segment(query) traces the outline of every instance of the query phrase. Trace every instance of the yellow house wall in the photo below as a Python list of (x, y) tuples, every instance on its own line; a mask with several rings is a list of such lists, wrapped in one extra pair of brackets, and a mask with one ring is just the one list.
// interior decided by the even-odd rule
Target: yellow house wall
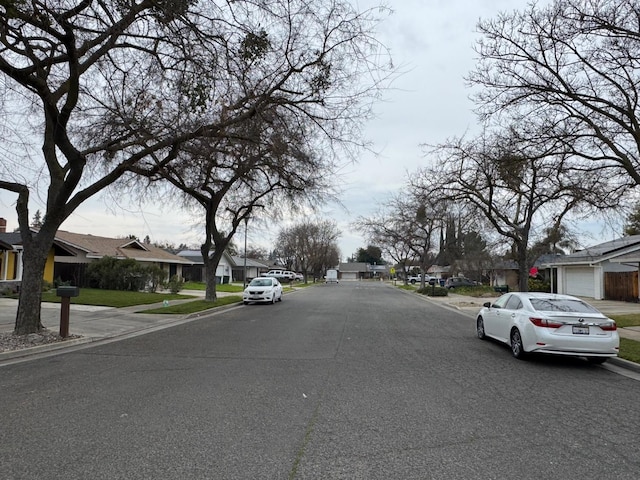
[(47, 257), (43, 278), (47, 282), (53, 283), (54, 277), (53, 279), (54, 273), (54, 251), (55, 250), (51, 249)]
[(13, 280), (15, 279), (16, 269), (16, 253), (11, 252), (8, 257), (8, 259), (7, 280)]
[[(54, 269), (54, 250), (52, 249), (49, 253), (47, 257), (43, 278), (46, 281), (53, 283)], [(17, 269), (16, 265), (17, 253), (13, 252), (9, 252), (7, 266), (8, 264), (7, 274), (7, 280), (16, 280), (16, 273)], [(3, 258), (3, 253), (0, 257), (0, 269), (3, 268), (2, 262)]]

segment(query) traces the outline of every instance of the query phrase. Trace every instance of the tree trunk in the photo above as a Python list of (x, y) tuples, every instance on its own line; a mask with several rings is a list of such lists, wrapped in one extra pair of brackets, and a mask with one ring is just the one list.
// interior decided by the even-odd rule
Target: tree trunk
[(205, 300), (208, 301), (215, 302), (217, 299), (216, 286), (217, 288), (217, 280), (216, 276), (217, 262), (215, 264), (209, 259), (205, 259), (205, 275), (206, 281)]
[(518, 248), (518, 263), (519, 285), (519, 291), (524, 292), (528, 292), (528, 274), (529, 274), (527, 254), (526, 248)]
[(36, 238), (31, 249), (25, 245), (25, 249), (23, 253), (23, 269), (18, 308), (17, 310), (14, 334), (21, 335), (35, 333), (42, 328), (41, 317), (41, 306), (43, 278), (47, 255), (41, 252), (42, 248), (37, 245), (43, 241)]
[(217, 284), (216, 271), (222, 256), (223, 249), (216, 249), (213, 254), (209, 255), (210, 245), (203, 245), (201, 251), (205, 266), (205, 277), (206, 281), (205, 300), (213, 302), (217, 301), (217, 295), (216, 290)]

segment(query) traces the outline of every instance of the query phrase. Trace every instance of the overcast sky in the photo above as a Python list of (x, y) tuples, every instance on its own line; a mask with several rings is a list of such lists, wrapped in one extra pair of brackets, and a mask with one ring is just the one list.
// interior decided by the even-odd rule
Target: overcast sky
[[(478, 19), (494, 17), (498, 12), (524, 8), (529, 3), (525, 0), (399, 0), (391, 2), (394, 13), (381, 25), (379, 39), (390, 48), (395, 64), (406, 72), (394, 82), (384, 101), (376, 106), (376, 119), (366, 125), (366, 136), (374, 142), (374, 148), (379, 154), (363, 153), (357, 164), (345, 166), (336, 180), (345, 191), (340, 200), (348, 210), (329, 204), (324, 210), (324, 217), (336, 220), (342, 233), (340, 244), (343, 260), (368, 242), (349, 226), (359, 216), (371, 215), (378, 209), (378, 205), (395, 192), (404, 190), (407, 173), (417, 170), (425, 161), (421, 144), (434, 144), (476, 129), (477, 123), (469, 96), (471, 92), (465, 85), (464, 77), (475, 65), (473, 45), (477, 37), (475, 30)], [(114, 237), (134, 234), (142, 239), (148, 234), (152, 241), (197, 244), (201, 243), (202, 229), (192, 228), (193, 219), (173, 208), (158, 209), (148, 206), (141, 210), (133, 205), (128, 212), (108, 207), (113, 202), (103, 196), (82, 206), (61, 228), (78, 233), (87, 233)], [(261, 244), (270, 249), (273, 245), (271, 236), (276, 234), (281, 225), (250, 226), (248, 236), (250, 244)], [(8, 220), (9, 232), (18, 226), (12, 197), (3, 192), (0, 196), (0, 215)], [(352, 0), (362, 9), (379, 4), (371, 0)], [(244, 239), (238, 238), (235, 243), (242, 245)]]

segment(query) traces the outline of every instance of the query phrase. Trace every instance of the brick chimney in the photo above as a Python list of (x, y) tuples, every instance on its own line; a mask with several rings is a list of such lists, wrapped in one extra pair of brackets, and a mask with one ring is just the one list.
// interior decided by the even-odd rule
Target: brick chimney
[(6, 219), (2, 218), (0, 218), (0, 233), (5, 233), (6, 231), (6, 227), (7, 223)]

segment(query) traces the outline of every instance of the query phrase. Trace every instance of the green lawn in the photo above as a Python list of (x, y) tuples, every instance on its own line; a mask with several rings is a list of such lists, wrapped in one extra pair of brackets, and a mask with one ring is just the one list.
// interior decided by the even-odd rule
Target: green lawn
[[(77, 304), (116, 307), (125, 307), (137, 305), (144, 305), (163, 302), (165, 300), (189, 299), (195, 297), (190, 295), (140, 292), (108, 290), (81, 288), (79, 297), (71, 297), (71, 303)], [(47, 302), (60, 302), (60, 297), (57, 296), (55, 290), (47, 292), (43, 292), (42, 301)]]
[(625, 315), (609, 315), (609, 317), (615, 321), (617, 325), (621, 328), (633, 326), (640, 326), (640, 314), (627, 314)]
[(620, 346), (619, 357), (636, 363), (640, 363), (640, 342), (624, 338), (620, 338)]
[[(239, 284), (216, 284), (216, 291), (222, 292), (235, 293), (243, 291), (243, 285)], [(206, 283), (202, 282), (185, 282), (183, 285), (183, 290), (191, 290), (206, 291)]]
[(142, 310), (136, 313), (170, 314), (190, 314), (226, 305), (242, 302), (242, 296), (233, 295), (218, 298), (215, 302), (210, 302), (203, 300), (179, 303), (172, 306), (170, 301), (168, 306), (164, 307), (146, 310)]
[[(624, 338), (620, 338), (620, 348), (619, 357), (636, 363), (640, 363), (640, 342), (633, 340)], [(640, 314), (629, 314), (625, 315), (609, 315), (609, 317), (613, 319), (620, 328), (635, 326), (640, 326)]]

